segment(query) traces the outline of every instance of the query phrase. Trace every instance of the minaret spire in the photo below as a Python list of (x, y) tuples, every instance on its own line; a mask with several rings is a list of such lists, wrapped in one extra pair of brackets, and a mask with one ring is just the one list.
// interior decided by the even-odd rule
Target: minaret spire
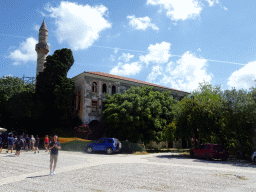
[(37, 67), (36, 76), (41, 72), (44, 70), (44, 65), (46, 58), (47, 55), (49, 51), (49, 46), (47, 45), (48, 31), (46, 26), (45, 19), (44, 19), (42, 24), (39, 30), (39, 41), (36, 45), (35, 49), (37, 53)]

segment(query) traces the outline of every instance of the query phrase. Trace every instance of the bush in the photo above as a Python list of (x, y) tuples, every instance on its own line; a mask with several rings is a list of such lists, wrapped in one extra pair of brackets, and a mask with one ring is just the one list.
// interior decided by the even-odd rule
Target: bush
[(125, 153), (132, 153), (138, 151), (143, 152), (141, 151), (145, 151), (145, 149), (144, 145), (136, 143), (134, 143), (127, 141), (121, 141), (122, 145), (122, 147), (121, 151)]
[(68, 151), (77, 151), (84, 152), (87, 144), (90, 143), (94, 142), (89, 140), (86, 141), (78, 140), (74, 140), (69, 142), (63, 143), (61, 145), (61, 150)]

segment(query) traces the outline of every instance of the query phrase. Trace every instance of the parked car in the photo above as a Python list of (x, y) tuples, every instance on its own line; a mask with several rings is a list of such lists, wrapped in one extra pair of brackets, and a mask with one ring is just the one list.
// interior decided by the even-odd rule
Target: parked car
[(256, 163), (256, 150), (252, 155), (251, 157), (252, 161)]
[(229, 156), (228, 152), (226, 150), (223, 145), (217, 144), (201, 144), (199, 148), (193, 149), (190, 150), (190, 156), (193, 157), (202, 157), (208, 159), (206, 160), (217, 159), (227, 160)]
[(94, 151), (106, 151), (107, 154), (112, 154), (114, 152), (119, 152), (121, 149), (121, 143), (118, 139), (114, 138), (101, 138), (95, 142), (91, 143), (86, 146), (86, 150), (88, 153), (92, 153)]

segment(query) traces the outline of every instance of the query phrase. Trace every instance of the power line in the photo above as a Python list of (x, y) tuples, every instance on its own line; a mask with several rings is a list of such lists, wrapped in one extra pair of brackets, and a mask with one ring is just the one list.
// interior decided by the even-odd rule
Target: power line
[[(151, 53), (148, 51), (142, 51), (138, 50), (124, 49), (115, 47), (114, 49), (114, 47), (110, 47), (97, 45), (91, 45), (92, 47), (96, 47), (110, 49), (118, 51), (120, 50), (125, 51), (139, 52), (142, 53)], [(214, 62), (227, 63), (232, 64), (245, 66), (247, 64), (238, 63), (234, 62), (224, 61), (217, 60), (205, 59), (208, 61)], [(30, 37), (16, 36), (4, 34), (0, 34), (0, 36), (7, 36), (11, 37), (24, 38), (28, 38)], [(175, 55), (171, 54), (171, 57), (175, 56), (176, 57), (182, 57), (182, 55)], [(53, 42), (58, 42), (56, 41), (50, 41)]]

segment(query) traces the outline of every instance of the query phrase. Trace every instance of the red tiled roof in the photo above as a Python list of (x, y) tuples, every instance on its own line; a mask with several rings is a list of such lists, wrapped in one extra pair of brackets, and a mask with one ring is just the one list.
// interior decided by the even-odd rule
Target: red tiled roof
[[(158, 87), (171, 90), (176, 91), (177, 91), (189, 94), (189, 92), (182, 91), (174, 89), (167, 87), (161, 86), (159, 85), (146, 82), (134, 79), (120, 76), (110, 74), (101, 72), (90, 72), (86, 71), (80, 74), (86, 73), (100, 76), (101, 76), (110, 78), (115, 79), (123, 80), (133, 82), (147, 85), (151, 86)], [(75, 76), (76, 77), (79, 75)]]

